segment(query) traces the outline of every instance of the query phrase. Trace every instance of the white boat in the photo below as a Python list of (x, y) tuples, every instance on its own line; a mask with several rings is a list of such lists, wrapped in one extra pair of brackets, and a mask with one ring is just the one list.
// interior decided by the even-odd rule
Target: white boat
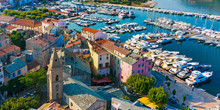
[(214, 47), (219, 48), (220, 48), (220, 44), (218, 44)]
[(135, 18), (136, 17), (133, 11), (129, 11), (129, 17), (131, 18)]
[(176, 38), (174, 39), (177, 41), (182, 41), (186, 39), (186, 38), (181, 35), (180, 35)]
[(185, 80), (188, 85), (192, 85), (197, 84), (203, 82), (207, 80), (212, 76), (213, 72), (205, 72), (200, 74), (194, 75), (192, 78), (192, 76), (189, 78), (188, 78)]
[(126, 14), (124, 13), (119, 13), (119, 16), (118, 14), (119, 19), (122, 19), (126, 17)]
[(177, 74), (182, 70), (179, 68), (172, 68), (168, 71), (172, 74)]
[(162, 38), (158, 40), (157, 43), (163, 44), (168, 43), (169, 43), (173, 40), (170, 38)]

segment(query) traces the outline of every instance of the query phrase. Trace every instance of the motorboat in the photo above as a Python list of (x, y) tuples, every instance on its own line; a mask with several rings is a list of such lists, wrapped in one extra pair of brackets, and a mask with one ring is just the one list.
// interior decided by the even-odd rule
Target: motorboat
[(188, 85), (194, 85), (205, 81), (209, 79), (213, 74), (213, 72), (206, 72), (208, 71), (204, 72), (203, 73), (192, 76), (189, 78), (188, 78), (185, 80)]
[(169, 43), (173, 40), (170, 38), (162, 38), (158, 40), (157, 43), (164, 44)]
[(210, 67), (211, 69), (211, 65), (199, 65), (197, 68), (197, 70), (203, 72), (209, 70)]
[(184, 70), (180, 71), (177, 75), (179, 78), (184, 79), (190, 76), (191, 72), (188, 70)]
[(186, 38), (181, 35), (180, 35), (176, 38), (174, 39), (177, 41), (182, 41), (186, 39)]
[(169, 72), (172, 74), (174, 74), (174, 75), (179, 73), (181, 70), (180, 68), (176, 68), (172, 67), (174, 68), (170, 68)]
[(133, 11), (129, 11), (129, 15), (127, 15), (131, 18), (135, 18), (136, 17)]

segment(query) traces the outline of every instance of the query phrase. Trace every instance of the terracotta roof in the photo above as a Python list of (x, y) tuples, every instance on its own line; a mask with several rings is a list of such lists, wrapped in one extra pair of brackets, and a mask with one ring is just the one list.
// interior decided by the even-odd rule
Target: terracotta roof
[(42, 22), (46, 23), (55, 22), (59, 22), (61, 20), (57, 20), (52, 18), (47, 18), (42, 21)]
[(72, 47), (74, 45), (82, 43), (81, 42), (81, 40), (79, 40), (77, 41), (67, 45), (66, 46), (65, 48)]
[(47, 42), (43, 40), (39, 39), (37, 40), (32, 44), (34, 44), (40, 47), (44, 47), (44, 46), (48, 45), (48, 42)]
[(5, 25), (7, 26), (4, 26), (4, 29), (8, 30), (12, 30), (16, 28), (17, 28), (17, 27), (9, 25)]
[(12, 22), (10, 23), (13, 24), (24, 26), (33, 27), (37, 27), (42, 25), (42, 23), (37, 21), (24, 19), (20, 19)]
[(58, 38), (51, 35), (44, 35), (42, 39), (43, 40), (53, 42)]
[(58, 13), (64, 14), (68, 14), (69, 15), (71, 13), (59, 11), (58, 10), (48, 9), (48, 11)]
[(106, 42), (100, 45), (111, 51), (114, 53), (114, 51), (116, 51), (122, 54), (127, 55), (131, 52), (130, 51), (121, 47), (115, 45), (115, 43), (111, 41), (107, 41), (109, 42)]
[(0, 52), (0, 56), (6, 55), (7, 54), (16, 50), (20, 50), (20, 47), (19, 47), (15, 45), (12, 45), (1, 49)]
[(90, 32), (91, 33), (96, 33), (100, 31), (98, 30), (86, 27), (85, 27), (82, 29), (81, 30)]
[(97, 44), (91, 41), (89, 42), (92, 46), (92, 50), (98, 54), (106, 54), (110, 52), (107, 51), (103, 48)]
[(107, 39), (103, 39), (101, 40), (97, 40), (96, 43), (100, 45), (104, 44), (105, 43), (109, 41)]
[(12, 21), (15, 17), (8, 16), (2, 15), (0, 15), (0, 21), (3, 21), (8, 22)]
[(40, 64), (35, 61), (33, 61), (28, 64), (27, 65), (28, 71), (29, 71), (34, 68), (40, 65)]

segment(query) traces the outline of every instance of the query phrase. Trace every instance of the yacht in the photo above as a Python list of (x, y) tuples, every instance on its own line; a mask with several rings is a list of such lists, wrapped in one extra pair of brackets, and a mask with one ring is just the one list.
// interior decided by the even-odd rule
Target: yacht
[(186, 39), (186, 38), (181, 35), (180, 35), (176, 38), (174, 39), (177, 41), (182, 41)]
[(126, 17), (126, 14), (124, 13), (119, 13), (119, 16), (118, 14), (119, 19), (122, 19)]
[(209, 70), (210, 67), (211, 69), (211, 65), (199, 65), (197, 68), (197, 70), (203, 72)]
[(131, 18), (135, 18), (136, 17), (133, 11), (130, 11), (129, 14), (130, 19)]
[(157, 43), (163, 44), (168, 43), (169, 43), (173, 40), (170, 38), (162, 38), (158, 40)]
[(177, 74), (182, 70), (179, 68), (173, 68), (175, 67), (172, 68), (168, 71), (172, 74)]
[(185, 80), (188, 85), (192, 85), (197, 84), (203, 82), (207, 80), (212, 76), (213, 72), (204, 72), (200, 74), (194, 74), (196, 75), (189, 77), (191, 78), (188, 78)]
[(177, 75), (179, 78), (184, 79), (190, 76), (190, 71), (188, 70), (184, 70), (180, 71)]

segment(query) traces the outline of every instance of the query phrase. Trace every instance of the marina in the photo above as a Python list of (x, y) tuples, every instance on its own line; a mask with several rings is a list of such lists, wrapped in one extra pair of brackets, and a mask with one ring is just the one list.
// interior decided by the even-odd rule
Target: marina
[[(157, 48), (162, 47), (163, 50), (176, 51), (182, 54), (192, 58), (192, 62), (198, 62), (202, 65), (212, 65), (209, 70), (211, 73), (213, 70), (213, 74), (208, 83), (200, 85), (199, 87), (204, 89), (211, 94), (216, 95), (219, 91), (218, 87), (219, 83), (217, 80), (219, 78), (218, 71), (220, 71), (217, 67), (219, 59), (217, 57), (219, 54), (219, 41), (216, 36), (219, 36), (218, 32), (219, 28), (219, 21), (217, 20), (218, 16), (213, 15), (216, 19), (211, 19), (209, 15), (206, 18), (198, 16), (200, 14), (191, 14), (184, 12), (180, 13), (179, 11), (172, 12), (171, 14), (165, 11), (161, 12), (161, 10), (157, 9), (144, 9), (136, 7), (128, 7), (114, 6), (110, 5), (107, 7), (114, 7), (109, 10), (127, 10), (127, 12), (132, 11), (135, 13), (135, 18), (131, 19), (121, 19), (118, 24), (112, 24), (108, 25), (104, 23), (96, 23), (96, 25), (91, 25), (90, 27), (95, 29), (99, 29), (107, 33), (117, 34), (117, 37), (114, 38), (119, 39), (121, 43), (123, 43), (124, 48), (132, 49), (136, 53), (142, 52), (146, 47), (153, 49)], [(160, 26), (149, 25), (143, 22), (148, 19), (155, 20), (159, 20), (157, 19), (168, 21), (174, 21), (177, 23), (173, 26), (179, 27), (177, 30), (169, 28), (168, 24), (166, 29)], [(136, 23), (142, 26), (146, 27), (146, 30), (135, 31), (129, 32), (129, 30), (122, 30), (116, 29), (116, 25), (122, 25), (128, 23)], [(103, 18), (119, 19), (117, 15), (113, 15), (96, 13), (93, 13), (89, 15), (91, 16)], [(192, 54), (193, 48), (183, 49), (184, 48), (189, 47), (188, 45), (199, 48), (197, 51), (200, 50), (200, 54)], [(208, 54), (202, 53), (204, 48), (211, 49), (210, 51), (214, 51), (216, 52), (208, 56), (203, 56)], [(70, 23), (69, 28), (73, 28), (79, 30), (83, 28)], [(211, 38), (210, 35), (204, 35), (211, 29), (210, 34), (214, 34)], [(136, 38), (133, 38), (136, 34), (137, 35), (145, 37), (140, 37), (140, 39), (136, 36)], [(202, 54), (203, 58), (197, 56)], [(166, 39), (168, 42), (163, 43)], [(214, 90), (209, 87), (214, 87)], [(128, 39), (130, 39), (130, 45), (128, 40)], [(188, 31), (182, 31), (186, 29)], [(199, 42), (195, 42), (196, 39)], [(212, 60), (214, 57), (216, 60)], [(205, 62), (204, 59), (208, 59)], [(211, 59), (213, 62), (210, 63)], [(136, 39), (137, 40), (132, 40), (132, 39)], [(194, 26), (194, 28), (190, 27)], [(97, 6), (100, 7), (102, 6)], [(178, 48), (183, 48), (181, 49)]]

